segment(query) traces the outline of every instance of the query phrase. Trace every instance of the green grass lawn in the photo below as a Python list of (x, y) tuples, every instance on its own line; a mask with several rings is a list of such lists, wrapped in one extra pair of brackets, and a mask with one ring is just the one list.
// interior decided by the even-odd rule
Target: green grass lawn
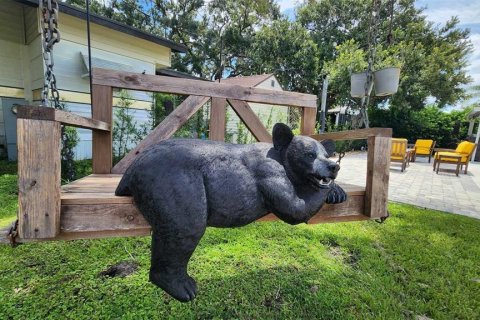
[[(424, 316), (435, 319), (477, 319), (480, 312), (480, 220), (400, 204), (392, 203), (388, 206), (392, 216), (382, 225), (372, 222), (367, 222), (290, 226), (281, 222), (257, 223), (238, 229), (208, 229), (191, 261), (189, 271), (196, 280), (199, 288), (197, 299), (190, 303), (179, 303), (148, 282), (149, 254), (149, 237), (33, 243), (21, 245), (15, 248), (0, 244), (0, 319), (185, 319), (231, 319), (400, 319)], [(7, 220), (15, 216), (16, 188), (16, 176), (3, 174), (0, 178), (0, 219)], [(105, 278), (98, 273), (121, 261), (135, 261), (139, 266), (138, 271), (127, 277)]]

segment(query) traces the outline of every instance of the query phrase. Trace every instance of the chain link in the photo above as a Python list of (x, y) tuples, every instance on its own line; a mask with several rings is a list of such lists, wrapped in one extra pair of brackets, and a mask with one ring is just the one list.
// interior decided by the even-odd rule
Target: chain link
[(60, 32), (58, 29), (58, 16), (59, 6), (57, 0), (42, 0), (38, 2), (42, 16), (42, 21), (41, 21), (43, 37), (43, 57), (46, 69), (45, 74), (44, 84), (42, 92), (42, 106), (49, 106), (49, 93), (51, 93), (54, 108), (60, 109), (59, 94), (56, 83), (56, 78), (53, 72), (54, 63), (53, 54), (53, 46), (60, 41)]
[(335, 162), (340, 165), (341, 163), (341, 161), (345, 155), (345, 152), (339, 152), (338, 155), (338, 160)]

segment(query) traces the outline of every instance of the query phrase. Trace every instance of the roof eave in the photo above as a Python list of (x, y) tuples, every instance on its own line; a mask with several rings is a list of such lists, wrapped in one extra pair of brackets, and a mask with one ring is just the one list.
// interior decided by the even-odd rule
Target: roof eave
[[(136, 37), (161, 45), (169, 48), (173, 51), (183, 53), (187, 52), (187, 48), (186, 46), (164, 38), (159, 37), (137, 29), (116, 21), (100, 16), (96, 14), (90, 13), (90, 21), (93, 23)], [(63, 3), (59, 3), (60, 12), (76, 17), (83, 20), (87, 20), (87, 15), (85, 11), (79, 8)], [(38, 0), (16, 0), (19, 2), (29, 6), (38, 7)]]

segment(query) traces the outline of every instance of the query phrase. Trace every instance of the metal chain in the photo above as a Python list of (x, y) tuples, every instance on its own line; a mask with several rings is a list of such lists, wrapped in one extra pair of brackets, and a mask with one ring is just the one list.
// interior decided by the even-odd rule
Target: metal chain
[(345, 152), (339, 152), (338, 156), (338, 160), (335, 162), (340, 165), (341, 163), (342, 158), (345, 156)]
[(368, 62), (367, 77), (367, 81), (365, 84), (365, 96), (369, 96), (370, 86), (373, 80), (373, 71), (375, 60), (376, 50), (378, 31), (378, 27), (380, 20), (380, 6), (381, 0), (373, 0), (372, 10), (368, 36)]
[(58, 29), (58, 16), (59, 6), (57, 0), (42, 0), (38, 2), (42, 16), (42, 22), (41, 20), (43, 35), (43, 57), (46, 69), (43, 89), (42, 94), (42, 106), (49, 106), (49, 94), (51, 91), (53, 106), (58, 109), (61, 109), (59, 98), (59, 92), (56, 83), (56, 78), (53, 72), (54, 63), (53, 54), (53, 46), (60, 41), (60, 32)]
[(18, 222), (19, 224), (18, 218), (11, 226), (9, 229), (7, 236), (12, 247), (15, 247), (16, 243), (16, 238), (18, 235)]
[(390, 0), (389, 7), (389, 12), (390, 20), (389, 31), (387, 37), (387, 45), (391, 45), (393, 42), (393, 33), (392, 35), (393, 24), (394, 10), (395, 0)]

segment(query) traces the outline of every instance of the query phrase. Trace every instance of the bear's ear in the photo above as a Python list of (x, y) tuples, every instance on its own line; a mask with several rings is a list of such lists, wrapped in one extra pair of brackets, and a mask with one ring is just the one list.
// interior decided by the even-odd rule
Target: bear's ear
[(335, 151), (335, 144), (333, 140), (328, 139), (326, 140), (322, 140), (320, 143), (322, 144), (326, 151), (328, 156), (326, 157), (332, 157)]
[(285, 147), (289, 145), (292, 140), (294, 135), (293, 134), (290, 128), (286, 125), (282, 123), (276, 123), (273, 128), (272, 135), (274, 147), (276, 150), (280, 150)]

